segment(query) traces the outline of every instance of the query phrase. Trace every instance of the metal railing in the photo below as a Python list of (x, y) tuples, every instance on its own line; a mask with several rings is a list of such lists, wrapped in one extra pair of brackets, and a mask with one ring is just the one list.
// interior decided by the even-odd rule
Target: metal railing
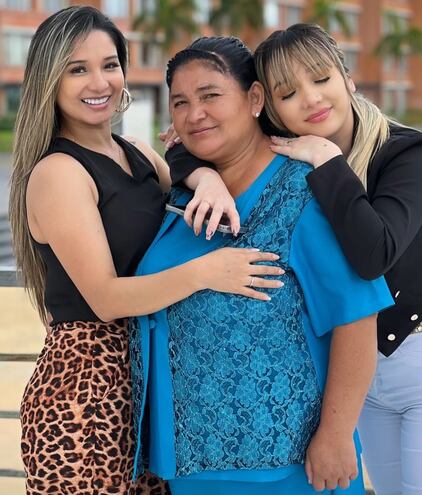
[[(15, 267), (11, 266), (0, 266), (0, 287), (22, 287), (22, 283), (16, 271)], [(37, 354), (0, 353), (0, 362), (35, 362), (37, 358)], [(4, 469), (0, 467), (0, 478), (6, 477), (19, 478), (25, 478), (25, 474), (23, 470)], [(8, 410), (0, 410), (0, 420), (5, 419), (19, 419), (20, 416), (19, 411), (15, 410), (10, 411)]]

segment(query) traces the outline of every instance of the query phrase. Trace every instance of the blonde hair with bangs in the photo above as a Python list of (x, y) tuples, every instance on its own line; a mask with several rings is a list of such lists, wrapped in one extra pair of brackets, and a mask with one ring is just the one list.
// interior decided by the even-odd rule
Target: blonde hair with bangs
[(278, 115), (272, 100), (272, 90), (271, 86), (274, 82), (288, 89), (295, 87), (296, 78), (293, 72), (293, 62), (300, 63), (317, 77), (324, 75), (333, 66), (338, 69), (344, 80), (355, 116), (355, 128), (352, 148), (347, 158), (349, 164), (366, 188), (367, 184), (367, 170), (372, 157), (389, 137), (389, 123), (395, 122), (384, 115), (378, 107), (360, 94), (351, 92), (347, 83), (349, 77), (348, 70), (345, 65), (343, 52), (339, 48), (335, 40), (325, 31), (317, 25), (304, 23), (291, 26), (286, 30), (275, 32), (259, 45), (255, 53), (255, 61), (258, 77), (263, 85), (265, 92), (265, 108), (269, 118), (275, 126), (293, 136), (283, 123)]

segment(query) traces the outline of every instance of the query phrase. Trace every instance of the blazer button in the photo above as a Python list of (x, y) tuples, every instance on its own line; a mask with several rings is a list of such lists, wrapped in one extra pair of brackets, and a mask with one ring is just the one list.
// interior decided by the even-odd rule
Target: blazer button
[(415, 321), (419, 318), (418, 314), (413, 314), (410, 319), (412, 320), (410, 321)]
[(390, 333), (387, 337), (388, 340), (390, 341), (394, 341), (396, 339), (396, 335), (392, 333)]

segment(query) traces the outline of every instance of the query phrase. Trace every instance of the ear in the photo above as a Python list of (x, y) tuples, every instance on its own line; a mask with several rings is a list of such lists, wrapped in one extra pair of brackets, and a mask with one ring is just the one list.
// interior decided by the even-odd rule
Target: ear
[(354, 83), (354, 82), (350, 76), (347, 76), (347, 78), (346, 82), (347, 86), (351, 93), (355, 93), (356, 91), (356, 87)]
[(264, 106), (264, 89), (261, 83), (256, 80), (249, 89), (248, 94), (251, 107), (252, 115), (255, 116), (260, 114)]

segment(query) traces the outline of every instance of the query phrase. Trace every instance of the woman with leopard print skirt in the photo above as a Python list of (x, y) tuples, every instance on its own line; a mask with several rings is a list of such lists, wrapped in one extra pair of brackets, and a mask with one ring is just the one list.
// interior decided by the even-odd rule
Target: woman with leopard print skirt
[[(74, 6), (57, 12), (41, 24), (31, 41), (17, 120), (10, 211), (17, 263), (22, 272), (25, 284), (45, 324), (51, 314), (50, 331), (22, 400), (22, 452), (27, 478), (27, 493), (31, 495), (164, 494), (168, 488), (151, 474), (132, 482), (133, 452), (132, 406), (128, 348), (128, 316), (152, 313), (203, 289), (231, 292), (262, 300), (267, 296), (247, 286), (252, 276), (277, 275), (278, 267), (253, 263), (275, 261), (275, 255), (251, 249), (221, 249), (174, 268), (149, 276), (131, 276), (153, 239), (163, 219), (165, 195), (170, 183), (167, 165), (150, 147), (136, 140), (127, 140), (111, 134), (111, 119), (115, 111), (123, 112), (131, 101), (125, 86), (127, 55), (124, 36), (109, 19), (92, 7)], [(276, 281), (262, 278), (261, 287), (276, 287)]]

